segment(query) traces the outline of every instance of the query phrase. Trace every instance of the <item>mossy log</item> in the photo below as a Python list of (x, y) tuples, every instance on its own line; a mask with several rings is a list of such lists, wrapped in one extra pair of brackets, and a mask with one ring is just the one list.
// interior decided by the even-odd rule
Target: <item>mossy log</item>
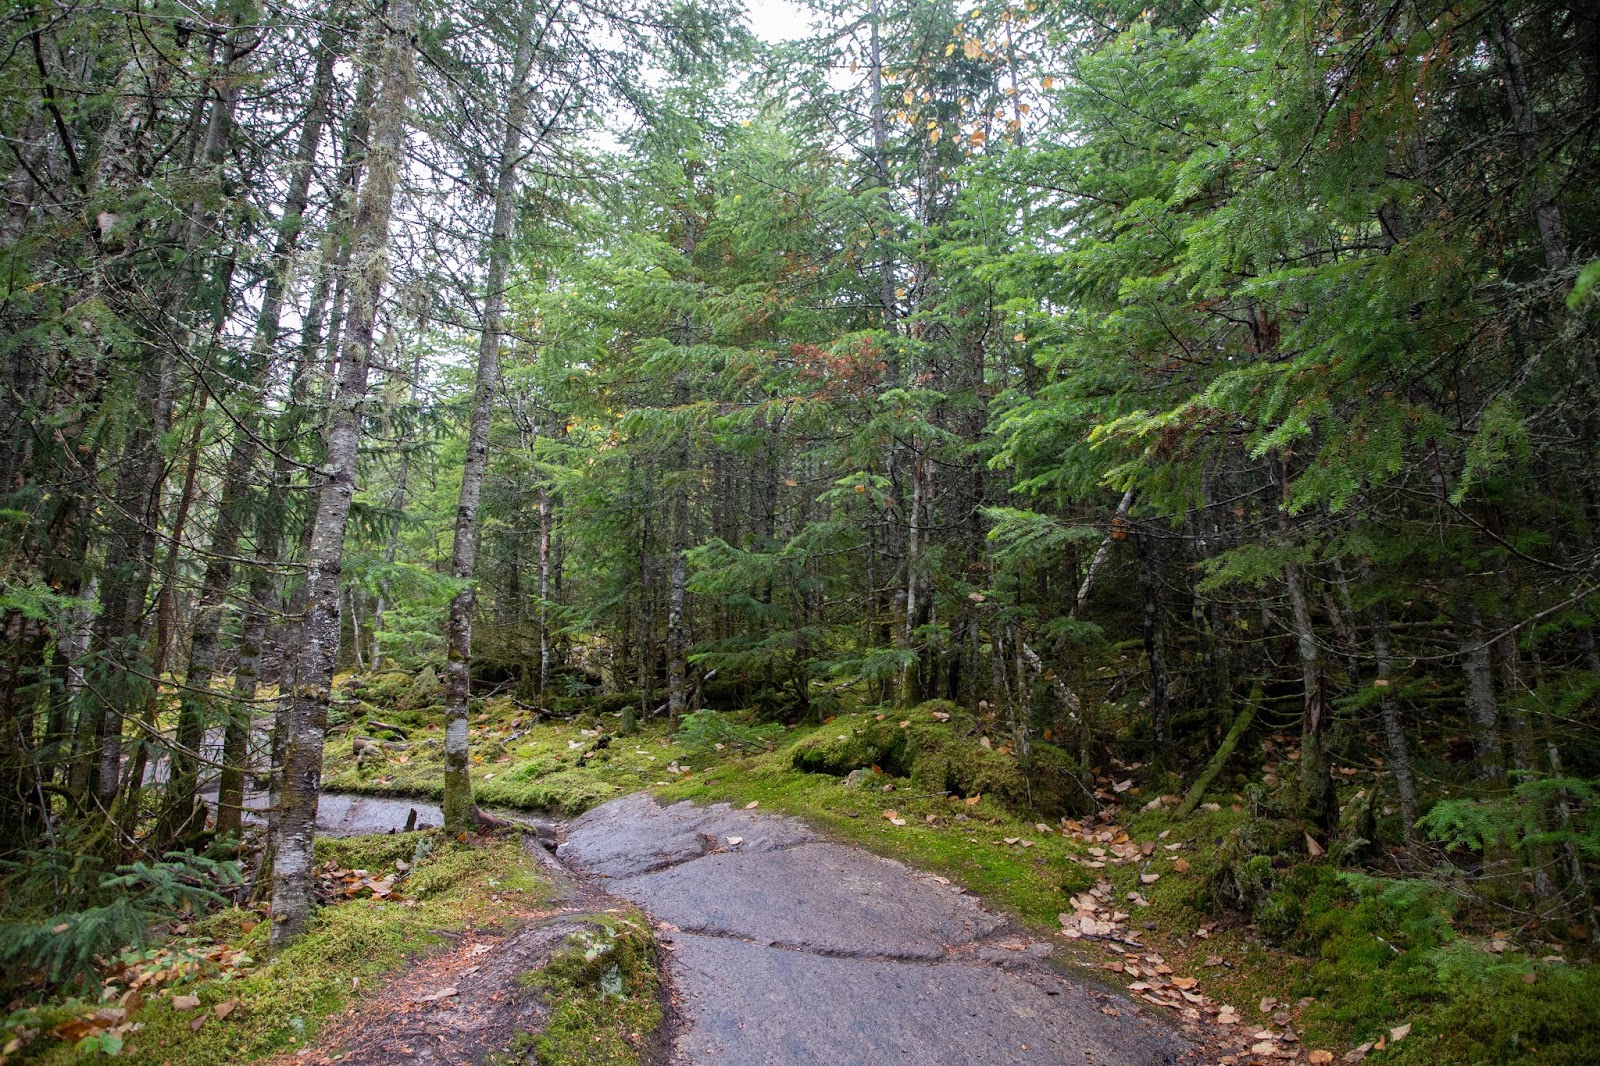
[(1192, 814), (1211, 785), (1226, 765), (1240, 741), (1253, 722), (1260, 693), (1256, 690), (1240, 712), (1216, 753), (1187, 792), (1183, 801), (1175, 813), (1175, 817), (1180, 819)]

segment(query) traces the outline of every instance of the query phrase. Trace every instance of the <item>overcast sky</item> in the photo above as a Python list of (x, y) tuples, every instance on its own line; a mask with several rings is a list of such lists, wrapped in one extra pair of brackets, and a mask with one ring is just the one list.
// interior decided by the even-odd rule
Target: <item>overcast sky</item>
[(810, 15), (791, 0), (747, 0), (748, 19), (752, 29), (757, 36), (768, 41), (783, 41), (803, 36), (810, 31)]

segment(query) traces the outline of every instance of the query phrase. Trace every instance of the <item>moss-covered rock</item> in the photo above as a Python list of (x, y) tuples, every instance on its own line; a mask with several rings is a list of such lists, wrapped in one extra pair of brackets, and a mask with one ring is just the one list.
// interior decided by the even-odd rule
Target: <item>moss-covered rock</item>
[(407, 709), (416, 709), (435, 705), (443, 700), (443, 689), (437, 674), (432, 665), (422, 667), (414, 677), (410, 690), (399, 703)]
[(870, 716), (860, 715), (837, 719), (795, 745), (792, 751), (792, 763), (795, 768), (809, 773), (824, 773), (843, 778), (855, 770), (876, 766), (884, 772), (896, 776), (905, 776), (908, 765), (906, 755), (910, 734), (892, 721), (878, 721)]
[(554, 1066), (630, 1066), (641, 1061), (646, 1042), (663, 1020), (659, 1000), (659, 978), (654, 940), (642, 915), (632, 912), (591, 916), (594, 926), (571, 936), (566, 947), (545, 966), (523, 979), (527, 986), (542, 991), (553, 1010), (543, 1032), (531, 1041), (536, 1061)]
[(885, 774), (910, 778), (912, 787), (921, 793), (945, 793), (960, 797), (984, 795), (1010, 808), (1034, 810), (1052, 816), (1082, 812), (1090, 800), (1078, 782), (1079, 772), (1075, 761), (1063, 750), (1047, 744), (1035, 744), (1027, 756), (1020, 758), (1005, 745), (983, 744), (972, 715), (948, 701), (930, 701), (910, 711), (882, 716), (858, 715), (840, 717), (796, 744), (792, 750), (792, 766), (803, 771), (845, 777), (855, 771), (876, 767)]

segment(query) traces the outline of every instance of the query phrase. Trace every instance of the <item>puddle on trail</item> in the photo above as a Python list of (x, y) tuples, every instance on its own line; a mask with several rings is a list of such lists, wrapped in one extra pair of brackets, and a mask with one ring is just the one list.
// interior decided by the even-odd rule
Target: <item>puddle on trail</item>
[[(437, 828), (443, 824), (442, 810), (437, 804), (415, 799), (328, 792), (320, 796), (317, 817), (317, 831), (319, 835), (338, 837), (404, 832), (415, 815), (411, 827), (418, 830)], [(485, 809), (485, 813), (519, 824), (540, 835), (554, 838), (559, 819), (531, 812)], [(246, 796), (246, 819), (254, 824), (265, 824), (269, 797), (264, 793), (252, 793)], [(217, 797), (213, 789), (205, 798), (214, 805)]]

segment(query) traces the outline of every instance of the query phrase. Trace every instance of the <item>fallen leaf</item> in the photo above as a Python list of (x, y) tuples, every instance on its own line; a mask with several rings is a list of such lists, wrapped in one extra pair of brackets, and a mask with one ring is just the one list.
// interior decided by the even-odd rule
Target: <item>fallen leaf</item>
[(759, 801), (752, 801), (746, 804), (744, 809), (748, 810), (757, 808), (759, 805)]
[(742, 837), (736, 836), (729, 836), (725, 839), (730, 846), (736, 846), (742, 843)]
[(1172, 979), (1172, 983), (1181, 990), (1187, 990), (1195, 988), (1198, 983), (1197, 979), (1190, 977), (1176, 977)]
[(1316, 1066), (1323, 1066), (1334, 1061), (1334, 1056), (1332, 1052), (1326, 1050), (1318, 1049), (1309, 1052), (1308, 1061)]
[(173, 1009), (181, 1011), (195, 1009), (201, 1004), (198, 995), (178, 995), (173, 997), (172, 1004)]
[(1124, 793), (1131, 789), (1135, 782), (1131, 778), (1112, 784), (1113, 792), (1120, 793)]
[(981, 794), (976, 795), (965, 798), (964, 803), (969, 806), (975, 806), (981, 799)]
[(1326, 853), (1326, 849), (1307, 833), (1305, 839), (1306, 846), (1309, 857), (1314, 859), (1322, 856)]
[(1147, 873), (1140, 876), (1141, 883), (1146, 884), (1152, 884), (1160, 880), (1160, 875), (1156, 873)]
[(1183, 873), (1187, 873), (1190, 868), (1190, 864), (1185, 859), (1179, 858), (1174, 861), (1173, 865), (1176, 872)]
[(219, 1020), (223, 1019), (235, 1010), (239, 1001), (235, 998), (216, 1004), (213, 1009), (214, 1016)]
[(1407, 1023), (1400, 1026), (1392, 1028), (1389, 1032), (1389, 1038), (1391, 1042), (1397, 1042), (1408, 1036), (1412, 1029), (1412, 1023)]
[(440, 989), (434, 992), (417, 998), (414, 1002), (422, 1003), (427, 1002), (434, 1002), (456, 996), (460, 993), (456, 987), (451, 986)]

